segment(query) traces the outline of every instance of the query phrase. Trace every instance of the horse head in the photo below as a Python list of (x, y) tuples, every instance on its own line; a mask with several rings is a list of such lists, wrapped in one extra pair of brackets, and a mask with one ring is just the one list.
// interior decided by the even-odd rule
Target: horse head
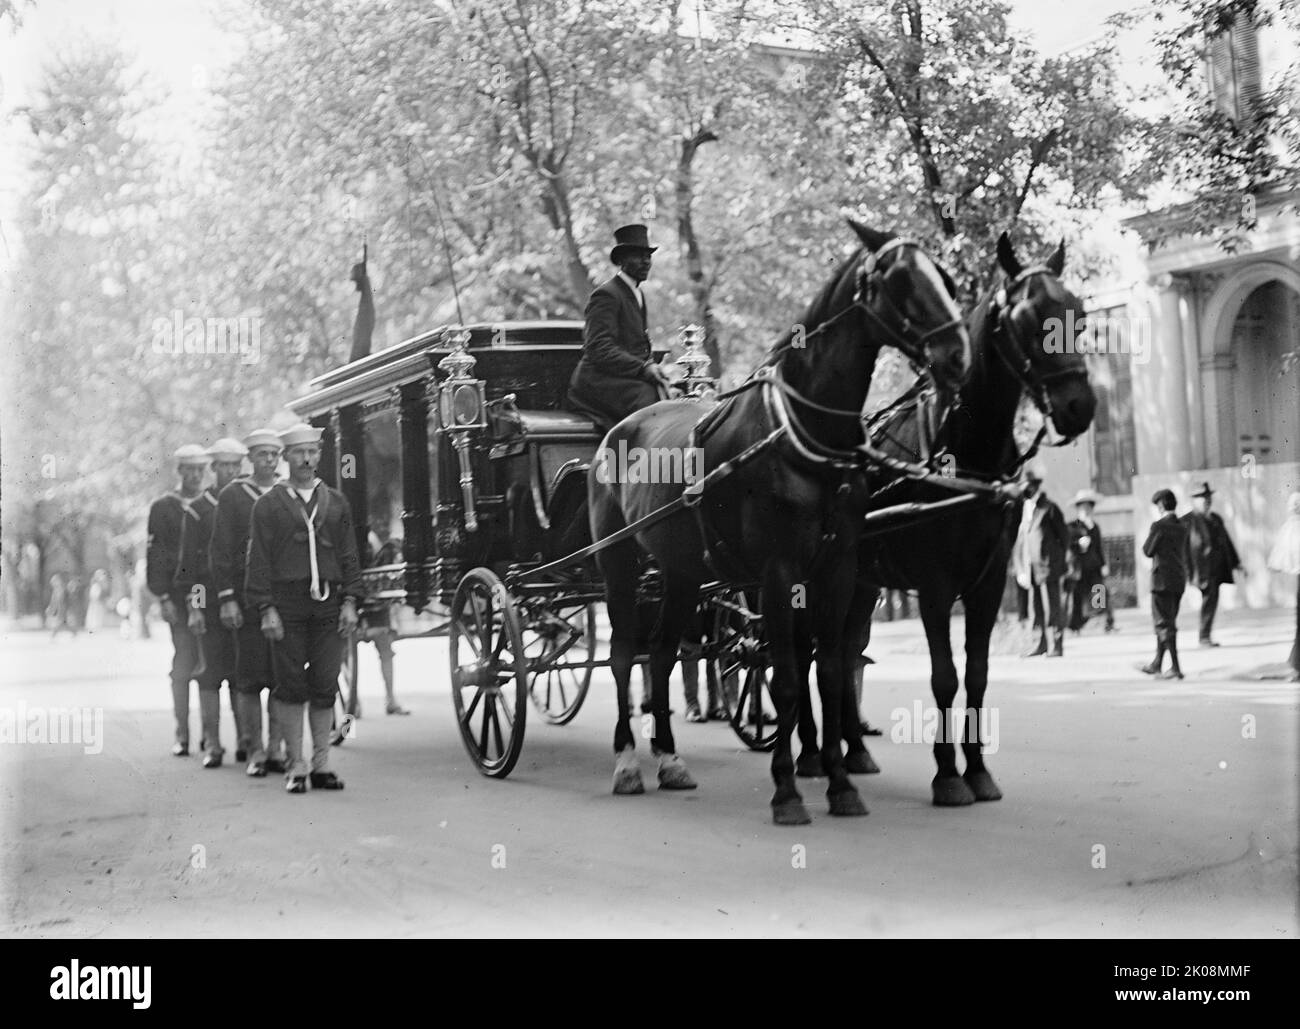
[(997, 260), (1007, 279), (995, 296), (990, 314), (998, 320), (1000, 338), (994, 345), (1039, 410), (1061, 436), (1072, 439), (1083, 433), (1091, 423), (1096, 403), (1078, 337), (1086, 328), (1086, 316), (1081, 300), (1059, 281), (1065, 261), (1064, 241), (1042, 264), (1024, 267), (1017, 258), (1006, 232), (998, 238)]
[(972, 362), (969, 336), (955, 299), (956, 288), (949, 274), (928, 256), (918, 242), (873, 230), (849, 218), (848, 222), (865, 247), (855, 273), (855, 299), (874, 328), (882, 330), (891, 343), (918, 365), (925, 367), (940, 390), (951, 395), (962, 384)]

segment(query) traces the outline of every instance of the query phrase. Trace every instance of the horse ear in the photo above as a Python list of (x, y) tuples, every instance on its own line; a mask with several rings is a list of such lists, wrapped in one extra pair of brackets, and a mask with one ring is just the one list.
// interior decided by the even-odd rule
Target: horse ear
[(997, 257), (999, 265), (1010, 278), (1014, 279), (1022, 271), (1022, 266), (1016, 257), (1011, 243), (1007, 233), (1003, 231), (1000, 235), (997, 242)]
[(1065, 261), (1065, 246), (1063, 238), (1053, 253), (1045, 262), (1046, 266), (1055, 276), (1059, 277), (1062, 273)]
[(866, 248), (873, 252), (880, 249), (886, 242), (895, 237), (891, 235), (870, 229), (851, 218), (845, 219)]

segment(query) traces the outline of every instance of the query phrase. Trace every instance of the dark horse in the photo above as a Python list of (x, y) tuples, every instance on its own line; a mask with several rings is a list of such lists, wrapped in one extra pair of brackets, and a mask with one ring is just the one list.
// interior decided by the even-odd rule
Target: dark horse
[[(989, 641), (1003, 595), (1008, 562), (1020, 508), (1018, 491), (1005, 490), (978, 495), (973, 501), (877, 535), (863, 535), (859, 557), (859, 584), (849, 616), (851, 638), (865, 646), (880, 588), (916, 589), (932, 662), (931, 686), (941, 718), (933, 749), (938, 769), (932, 784), (933, 803), (946, 807), (1000, 799), (1001, 794), (983, 761), (982, 711), (988, 678)], [(932, 446), (938, 466), (957, 477), (993, 483), (1013, 480), (1024, 461), (1012, 437), (1016, 412), (1026, 394), (1065, 442), (1085, 432), (1096, 407), (1084, 360), (1068, 330), (1085, 328), (1081, 301), (1058, 281), (1065, 261), (1064, 243), (1042, 264), (1023, 269), (1004, 232), (997, 244), (997, 261), (1007, 277), (1005, 284), (989, 290), (967, 319), (973, 351), (971, 371)], [(892, 457), (915, 463), (922, 449), (914, 410), (920, 384), (879, 417), (870, 430), (874, 445)], [(957, 775), (952, 707), (959, 684), (950, 639), (950, 611), (958, 596), (964, 602), (966, 629), (966, 709), (961, 738), (967, 772)], [(959, 495), (948, 488), (885, 473), (888, 484), (875, 490), (870, 508), (951, 499)], [(807, 770), (816, 754), (816, 727), (811, 722), (811, 707), (806, 698), (802, 706), (800, 768)], [(857, 732), (845, 733), (850, 769), (873, 764)], [(845, 696), (844, 725), (856, 728), (857, 710), (850, 693)]]
[[(860, 414), (880, 347), (893, 344), (928, 369), (945, 391), (957, 388), (969, 365), (969, 339), (952, 297), (952, 284), (916, 244), (850, 223), (864, 246), (838, 269), (795, 327), (776, 344), (751, 378), (718, 405), (669, 400), (636, 412), (610, 430), (588, 476), (591, 528), (598, 541), (684, 497), (695, 507), (695, 518), (676, 514), (599, 553), (611, 626), (611, 663), (618, 691), (614, 793), (642, 793), (627, 695), (637, 639), (638, 542), (661, 571), (663, 600), (649, 640), (653, 722), (652, 751), (660, 756), (660, 787), (686, 789), (696, 786), (676, 752), (668, 714), (668, 682), (685, 625), (694, 617), (700, 585), (712, 579), (760, 585), (774, 664), (780, 738), (773, 758), (773, 817), (778, 824), (806, 824), (810, 819), (795, 784), (790, 744), (798, 707), (798, 684), (792, 640), (792, 609), (807, 603), (822, 628), (818, 661), (827, 724), (838, 741), (839, 695), (850, 663), (842, 630), (856, 579), (857, 531), (863, 508)], [(645, 482), (608, 467), (616, 455), (677, 455), (706, 478), (674, 482)], [(831, 814), (866, 814), (836, 748), (827, 761)]]

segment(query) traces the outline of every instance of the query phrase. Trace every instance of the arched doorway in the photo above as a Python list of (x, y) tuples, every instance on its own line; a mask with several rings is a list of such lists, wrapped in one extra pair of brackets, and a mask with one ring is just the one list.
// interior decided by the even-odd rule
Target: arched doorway
[(1256, 286), (1243, 300), (1230, 328), (1230, 344), (1234, 365), (1234, 405), (1238, 455), (1251, 454), (1261, 463), (1300, 462), (1300, 370), (1293, 356), (1300, 343), (1300, 294), (1277, 278)]

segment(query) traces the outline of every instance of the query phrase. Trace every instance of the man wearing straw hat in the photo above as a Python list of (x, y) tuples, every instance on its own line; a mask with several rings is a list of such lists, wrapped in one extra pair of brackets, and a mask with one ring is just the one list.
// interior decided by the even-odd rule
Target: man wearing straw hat
[(1105, 632), (1113, 632), (1115, 627), (1105, 579), (1109, 572), (1104, 553), (1102, 533), (1092, 517), (1098, 495), (1088, 488), (1077, 492), (1072, 501), (1077, 517), (1067, 525), (1070, 536), (1070, 551), (1075, 572), (1070, 607), (1069, 628), (1076, 633), (1080, 631), (1093, 612), (1104, 612), (1106, 619)]
[(263, 778), (268, 771), (285, 772), (285, 767), (280, 758), (281, 738), (273, 715), (268, 719), (270, 758), (263, 744), (261, 691), (273, 689), (270, 644), (262, 634), (258, 612), (248, 608), (244, 595), (246, 559), (253, 504), (276, 483), (281, 447), (279, 433), (269, 429), (258, 429), (246, 436), (242, 444), (254, 469), (251, 475), (233, 479), (219, 494), (210, 553), (221, 624), (225, 633), (235, 638), (236, 659), (232, 694), (239, 740), (236, 760), (247, 761), (246, 775)]
[[(1025, 469), (1025, 490), (1021, 524), (1013, 552), (1013, 568), (1018, 585), (1032, 596), (1035, 628), (1039, 635), (1037, 646), (1021, 656), (1028, 657), (1047, 655), (1053, 657), (1063, 656), (1064, 619), (1062, 609), (1062, 580), (1066, 570), (1069, 536), (1061, 509), (1042, 490), (1045, 473), (1041, 464), (1036, 462)], [(1049, 650), (1048, 637), (1049, 626), (1052, 634), (1052, 643)]]
[[(309, 777), (312, 789), (341, 790), (344, 784), (328, 767), (333, 706), (345, 640), (357, 629), (357, 599), (361, 594), (360, 566), (350, 509), (346, 498), (316, 477), (322, 431), (302, 422), (280, 434), (290, 479), (273, 486), (253, 504), (245, 594), (248, 605), (259, 613), (261, 630), (273, 648), (272, 663), (276, 684), (271, 697), (285, 742), (289, 765), (286, 788), (289, 793), (306, 793)], [(305, 708), (312, 738), (310, 776), (303, 755), (302, 731)]]
[(655, 248), (649, 245), (647, 226), (636, 223), (615, 229), (615, 244), (609, 258), (620, 270), (591, 293), (585, 313), (583, 354), (571, 378), (568, 396), (570, 407), (590, 416), (604, 432), (628, 415), (666, 397), (669, 375), (654, 359), (647, 329), (647, 312), (641, 285), (648, 277)]
[[(191, 606), (196, 599), (206, 603), (206, 541), (209, 536), (213, 498), (202, 486), (211, 460), (203, 447), (196, 444), (184, 444), (173, 453), (180, 485), (152, 503), (147, 522), (146, 579), (147, 589), (159, 600), (161, 615), (170, 628), (174, 652), (170, 674), (175, 726), (172, 755), (189, 756), (189, 681), (200, 679), (201, 700), (207, 674), (200, 642), (190, 620)], [(211, 712), (201, 704), (205, 750), (213, 740), (207, 739), (210, 731), (215, 739), (216, 726), (211, 723)], [(197, 623), (202, 626), (201, 611)]]

